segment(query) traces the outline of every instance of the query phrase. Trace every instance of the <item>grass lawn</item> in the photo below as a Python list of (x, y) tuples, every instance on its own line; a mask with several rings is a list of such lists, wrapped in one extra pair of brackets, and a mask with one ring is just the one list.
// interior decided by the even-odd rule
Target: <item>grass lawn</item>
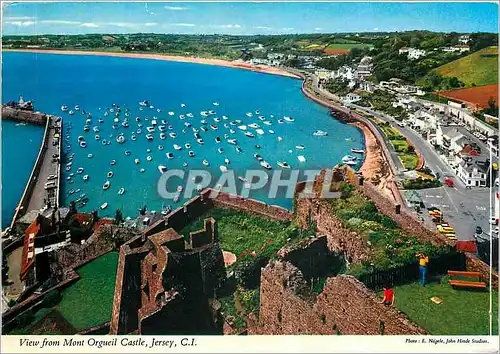
[[(464, 289), (455, 290), (448, 283), (449, 277), (443, 277), (440, 282), (430, 283), (423, 287), (418, 283), (395, 287), (396, 301), (396, 307), (403, 312), (413, 321), (429, 331), (432, 335), (487, 335), (489, 331), (489, 292)], [(493, 292), (493, 333), (498, 335), (498, 292)], [(440, 298), (444, 301), (440, 304), (433, 303), (430, 298), (435, 296)]]
[(56, 308), (66, 320), (67, 319), (77, 330), (83, 330), (103, 323), (111, 319), (112, 308), (116, 276), (118, 260), (118, 252), (110, 252), (104, 255), (78, 269), (77, 272), (82, 278), (62, 292), (62, 299)]
[(405, 168), (411, 170), (415, 169), (418, 163), (418, 156), (414, 153), (398, 153), (398, 155), (402, 162)]
[(498, 47), (492, 46), (473, 53), (467, 56), (451, 62), (439, 67), (434, 70), (444, 76), (451, 77), (456, 77), (470, 87), (474, 84), (478, 86), (498, 83)]
[(252, 214), (225, 208), (216, 208), (211, 210), (200, 218), (189, 225), (180, 232), (187, 239), (189, 232), (201, 229), (203, 225), (203, 220), (209, 217), (213, 217), (217, 221), (217, 225), (219, 237), (219, 242), (222, 249), (233, 253), (237, 256), (244, 251), (253, 250), (259, 255), (264, 253), (270, 255), (278, 250), (287, 243), (287, 238), (292, 238), (300, 234), (298, 227), (289, 222), (278, 222), (256, 216)]
[(388, 138), (394, 147), (398, 155), (402, 162), (404, 167), (410, 170), (415, 169), (418, 163), (418, 156), (413, 152), (408, 153), (408, 142), (397, 130), (384, 124), (379, 126)]

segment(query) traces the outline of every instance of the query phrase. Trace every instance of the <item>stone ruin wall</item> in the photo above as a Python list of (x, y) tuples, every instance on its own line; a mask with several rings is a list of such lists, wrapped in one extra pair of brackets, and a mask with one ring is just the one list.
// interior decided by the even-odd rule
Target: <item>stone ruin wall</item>
[(394, 309), (389, 309), (382, 305), (376, 295), (353, 277), (342, 275), (328, 279), (321, 294), (317, 296), (307, 292), (307, 285), (299, 270), (291, 264), (284, 262), (276, 262), (270, 264), (262, 270), (260, 296), (261, 302), (258, 323), (249, 323), (249, 334), (281, 335), (304, 334), (323, 334), (328, 335), (341, 333), (347, 335), (371, 335), (389, 334), (400, 335), (425, 334), (426, 331), (413, 324), (401, 313)]
[(466, 252), (466, 270), (469, 271), (480, 272), (482, 276), (482, 280), (489, 283), (490, 271), (492, 276), (492, 286), (494, 291), (499, 291), (499, 285), (498, 272), (496, 271), (476, 256)]

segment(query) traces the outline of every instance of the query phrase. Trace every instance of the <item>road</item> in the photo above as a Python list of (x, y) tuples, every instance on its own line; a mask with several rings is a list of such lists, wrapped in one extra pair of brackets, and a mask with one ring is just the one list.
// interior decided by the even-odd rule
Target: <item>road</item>
[[(52, 206), (55, 206), (55, 201), (56, 189), (52, 189), (49, 195), (45, 189), (45, 184), (49, 175), (57, 175), (57, 169), (59, 162), (52, 162), (52, 156), (59, 153), (57, 144), (55, 147), (52, 143), (54, 136), (56, 133), (55, 123), (53, 119), (51, 120), (48, 137), (48, 145), (38, 177), (28, 206), (27, 211), (38, 210), (43, 209), (45, 206), (44, 200), (50, 200)], [(57, 185), (59, 186), (59, 181), (55, 180)]]
[[(488, 198), (494, 194), (489, 188), (474, 187), (469, 190), (465, 188), (465, 184), (458, 178), (452, 168), (441, 158), (430, 144), (421, 136), (413, 130), (407, 127), (400, 127), (395, 124), (393, 124), (420, 152), (424, 158), (426, 166), (436, 173), (439, 172), (441, 176), (449, 176), (454, 177), (455, 186), (452, 188), (445, 186), (437, 188), (420, 190), (417, 191), (423, 200), (426, 207), (434, 206), (442, 209), (445, 221), (455, 228), (456, 235), (458, 240), (468, 240), (473, 239), (476, 226), (479, 226), (489, 234), (490, 227), (489, 222), (490, 215), (494, 215), (494, 210), (490, 208), (490, 203)], [(384, 121), (395, 123), (396, 121), (391, 117), (361, 106), (353, 105), (359, 110), (369, 113), (378, 118)], [(430, 218), (427, 213), (425, 217), (427, 224), (431, 223)]]

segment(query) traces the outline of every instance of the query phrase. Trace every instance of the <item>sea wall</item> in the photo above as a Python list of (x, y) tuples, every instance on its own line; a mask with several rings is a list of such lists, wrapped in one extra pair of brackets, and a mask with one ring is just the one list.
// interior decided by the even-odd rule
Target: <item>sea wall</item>
[(426, 334), (425, 330), (410, 322), (406, 316), (393, 308), (388, 308), (381, 304), (375, 293), (366, 288), (363, 284), (353, 277), (344, 275), (333, 277), (327, 280), (322, 292), (317, 296), (311, 293), (300, 271), (294, 266), (286, 262), (273, 262), (264, 268), (261, 276), (259, 320), (257, 325), (249, 327), (249, 333), (254, 334), (279, 335), (316, 334), (375, 335), (388, 334), (399, 335)]
[[(18, 218), (24, 215), (28, 210), (26, 210), (28, 206), (40, 172), (46, 152), (48, 147), (49, 141), (50, 119), (45, 119), (45, 129), (44, 134), (39, 152), (31, 173), (28, 181), (25, 187), (23, 194), (14, 214), (12, 221), (10, 226), (13, 231), (14, 225)], [(2, 114), (3, 117), (3, 111)]]
[(27, 110), (14, 109), (14, 108), (6, 106), (2, 106), (2, 110), (1, 115), (2, 119), (6, 119), (15, 121), (23, 123), (42, 125), (46, 124), (48, 116), (45, 114), (39, 112), (35, 112)]

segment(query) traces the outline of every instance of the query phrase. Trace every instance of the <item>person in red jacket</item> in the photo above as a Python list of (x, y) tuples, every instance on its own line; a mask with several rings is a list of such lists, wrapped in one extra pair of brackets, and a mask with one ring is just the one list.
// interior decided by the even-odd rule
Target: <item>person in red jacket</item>
[(395, 294), (393, 289), (388, 285), (385, 285), (383, 289), (383, 299), (381, 303), (382, 303), (387, 306), (393, 306), (394, 304), (395, 298)]

